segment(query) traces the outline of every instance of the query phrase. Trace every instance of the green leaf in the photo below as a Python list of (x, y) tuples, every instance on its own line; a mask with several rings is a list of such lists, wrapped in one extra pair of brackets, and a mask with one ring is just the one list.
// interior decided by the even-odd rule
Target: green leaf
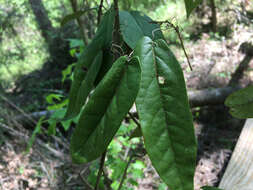
[(66, 131), (70, 128), (72, 121), (73, 120), (65, 120), (67, 121), (62, 121), (61, 123), (65, 131)]
[[(80, 105), (76, 102), (84, 101), (85, 102), (86, 97), (82, 97), (80, 101), (80, 95), (84, 93), (84, 91), (88, 91), (87, 90), (81, 89), (81, 84), (82, 86), (84, 80), (86, 80), (86, 74), (90, 72), (90, 70), (99, 70), (98, 64), (94, 64), (95, 69), (94, 67), (93, 69), (90, 68), (93, 62), (96, 63), (97, 60), (94, 61), (95, 57), (99, 60), (100, 55), (97, 54), (101, 54), (100, 51), (101, 49), (101, 52), (103, 48), (108, 48), (110, 45), (112, 39), (112, 35), (114, 19), (114, 12), (112, 8), (104, 15), (104, 16), (99, 26), (95, 36), (92, 41), (85, 49), (79, 58), (78, 62), (76, 65), (74, 72), (74, 79), (71, 86), (69, 98), (69, 102), (67, 112), (65, 119), (68, 119), (77, 115), (80, 110), (80, 108), (84, 105)], [(91, 78), (96, 77), (97, 72), (92, 74), (96, 74), (96, 75), (92, 76), (93, 77)], [(91, 72), (90, 75), (92, 75)]]
[(151, 18), (144, 14), (140, 12), (136, 11), (131, 11), (130, 13), (134, 18), (140, 28), (142, 29), (144, 37), (145, 36), (147, 36), (153, 39), (153, 40), (164, 39), (164, 37), (161, 30), (160, 31), (160, 26), (158, 24), (152, 23), (154, 21)]
[(101, 67), (98, 74), (97, 75), (96, 79), (95, 80), (94, 84), (96, 87), (101, 80), (102, 80), (105, 75), (109, 70), (111, 67), (113, 63), (113, 55), (110, 50), (111, 49), (108, 49), (103, 51), (103, 59)]
[(85, 163), (93, 160), (99, 157), (106, 149), (120, 126), (122, 121), (134, 102), (139, 88), (140, 74), (140, 70), (138, 58), (132, 58), (129, 63), (125, 56), (118, 59), (113, 65), (104, 78), (98, 85), (82, 112), (78, 123), (71, 140), (71, 153), (73, 161), (77, 163)]
[(62, 83), (64, 83), (64, 82), (68, 76), (70, 76), (72, 73), (72, 68), (76, 65), (74, 64), (70, 64), (72, 65), (68, 65), (68, 67), (62, 71)]
[(161, 183), (160, 185), (159, 183), (158, 190), (166, 190), (167, 186), (165, 183)]
[(37, 123), (35, 128), (32, 134), (32, 135), (29, 140), (27, 145), (26, 152), (28, 153), (34, 142), (37, 135), (38, 134), (41, 132), (41, 126), (44, 121), (45, 117), (43, 117), (45, 116), (41, 117)]
[(103, 48), (107, 48), (111, 46), (112, 38), (113, 28), (114, 24), (114, 20), (115, 16), (114, 7), (112, 6), (104, 15), (99, 26), (95, 36), (94, 35), (94, 39), (102, 37), (103, 38), (103, 42), (102, 44)]
[(57, 122), (63, 119), (65, 114), (66, 114), (66, 109), (57, 109), (51, 116), (48, 120), (49, 125), (48, 130), (49, 131), (47, 131), (49, 135), (55, 135), (56, 133), (56, 128)]
[(57, 121), (52, 119), (50, 120), (51, 119), (48, 120), (49, 126), (47, 131), (48, 135), (55, 135), (56, 133), (56, 129)]
[[(69, 119), (74, 117), (78, 115), (88, 96), (93, 87), (93, 84), (96, 78), (98, 72), (99, 72), (102, 61), (102, 51), (99, 51), (90, 68), (88, 69), (87, 74), (85, 72), (87, 71), (79, 69), (80, 75), (81, 76), (79, 79), (79, 75), (74, 75), (74, 82), (76, 82), (77, 83), (73, 83), (72, 88), (74, 88), (74, 87), (79, 90), (75, 90), (71, 89), (71, 92), (73, 92), (70, 96), (70, 98), (66, 114), (65, 119)], [(85, 75), (84, 79), (82, 79), (84, 75)]]
[(189, 17), (192, 11), (201, 3), (202, 3), (202, 0), (184, 0), (185, 4), (186, 11), (187, 13), (187, 17)]
[(120, 159), (116, 159), (114, 163), (112, 165), (110, 169), (112, 169), (111, 179), (114, 181), (118, 180), (122, 175), (127, 164), (126, 162)]
[(49, 94), (46, 98), (47, 103), (51, 104), (55, 104), (56, 102), (53, 100), (55, 99), (59, 101), (60, 101), (63, 96), (64, 95), (58, 94)]
[(135, 163), (132, 164), (132, 167), (135, 169), (139, 169), (140, 170), (145, 168), (145, 166), (144, 162), (140, 161), (141, 160), (136, 160)]
[(79, 39), (71, 38), (66, 39), (70, 42), (69, 43), (70, 49), (80, 47), (84, 47), (84, 43), (83, 40)]
[(253, 86), (248, 86), (248, 87), (241, 89), (231, 94), (225, 101), (225, 105), (229, 107), (230, 107), (230, 111), (229, 111), (231, 115), (237, 118), (253, 118)]
[(129, 12), (127, 11), (120, 11), (119, 13), (120, 23), (120, 27), (123, 37), (124, 40), (130, 48), (134, 49), (138, 41), (144, 36), (148, 36), (153, 39), (163, 39), (163, 36), (159, 26), (160, 25), (149, 23), (153, 20), (147, 16), (136, 11)]
[(196, 141), (194, 133), (193, 123), (187, 96), (184, 78), (181, 68), (175, 57), (168, 47), (165, 41), (161, 40), (153, 41), (148, 37), (144, 37), (139, 41), (134, 54), (139, 56), (142, 70), (140, 88), (136, 102), (137, 110), (139, 114), (142, 132), (144, 139), (145, 147), (154, 167), (160, 176), (170, 189), (183, 190), (193, 190), (193, 180), (196, 158)]
[(203, 190), (222, 190), (222, 189), (215, 187), (205, 186), (200, 188)]
[(68, 99), (65, 99), (65, 100), (57, 104), (53, 104), (53, 105), (47, 107), (47, 110), (55, 110), (60, 109), (64, 107), (68, 104)]

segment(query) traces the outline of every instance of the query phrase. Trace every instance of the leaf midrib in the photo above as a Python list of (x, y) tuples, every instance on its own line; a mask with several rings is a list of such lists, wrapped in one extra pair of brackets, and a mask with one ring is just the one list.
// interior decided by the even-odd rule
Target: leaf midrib
[[(106, 106), (106, 110), (102, 115), (97, 123), (96, 127), (88, 137), (86, 140), (84, 138), (83, 142), (88, 142), (89, 140), (96, 130), (98, 126), (100, 126), (101, 121), (104, 117), (107, 112), (108, 108), (108, 107), (111, 103), (118, 89), (119, 85), (121, 82), (126, 72), (127, 68), (127, 64), (126, 62), (123, 64), (126, 64), (124, 69), (123, 70), (119, 81), (117, 85), (115, 86), (113, 95), (111, 97), (107, 105)], [(79, 154), (82, 150), (82, 148), (78, 148), (80, 149), (74, 153), (76, 153)], [(85, 147), (87, 143), (82, 143), (80, 144), (84, 144), (83, 147)]]
[[(157, 69), (156, 55), (154, 49), (153, 44), (154, 46), (154, 42), (152, 42), (151, 46), (153, 57), (152, 55), (153, 59), (155, 71), (155, 75), (156, 73), (155, 77), (157, 85), (159, 90), (160, 102), (164, 115), (166, 122), (166, 127), (169, 128), (168, 123), (169, 123), (168, 119), (169, 120), (167, 116), (165, 107), (163, 106), (166, 104), (163, 104), (164, 102), (162, 93), (159, 85), (159, 81), (158, 77), (159, 77)], [(177, 166), (178, 166), (178, 165), (175, 158), (176, 158), (175, 153), (175, 148), (172, 140), (168, 130), (166, 128), (166, 130), (168, 133), (169, 138), (171, 146), (172, 146), (173, 159), (175, 162)], [(182, 187), (183, 187), (183, 183), (181, 178), (179, 177), (180, 182), (181, 186)], [(180, 173), (180, 170), (179, 172), (178, 167), (176, 167), (177, 173), (181, 174)]]

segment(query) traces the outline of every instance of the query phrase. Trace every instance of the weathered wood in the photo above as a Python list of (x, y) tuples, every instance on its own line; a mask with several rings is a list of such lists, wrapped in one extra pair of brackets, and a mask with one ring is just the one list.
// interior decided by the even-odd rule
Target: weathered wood
[[(201, 106), (216, 105), (223, 104), (227, 96), (231, 94), (233, 92), (241, 88), (242, 87), (239, 86), (235, 87), (227, 87), (212, 89), (197, 90), (193, 91), (188, 91), (188, 95), (191, 108)], [(29, 114), (29, 118), (30, 117), (34, 120), (38, 121), (40, 117), (44, 116), (48, 118), (55, 112), (53, 111), (39, 111), (41, 112), (36, 112)], [(14, 119), (23, 124), (31, 123), (31, 122), (27, 117), (27, 116), (23, 114), (15, 117)], [(137, 107), (133, 106), (130, 111), (132, 113), (136, 113), (136, 108)]]
[(223, 177), (220, 183), (219, 188), (221, 188), (225, 190), (252, 190), (253, 188), (253, 119), (247, 119), (240, 136), (233, 153), (230, 161)]
[(228, 95), (229, 95), (235, 91), (240, 89), (241, 87), (239, 86), (235, 86), (237, 87), (227, 87), (211, 89), (196, 90), (192, 91), (188, 91), (188, 96), (190, 104), (191, 108), (201, 106), (214, 105), (223, 104)]

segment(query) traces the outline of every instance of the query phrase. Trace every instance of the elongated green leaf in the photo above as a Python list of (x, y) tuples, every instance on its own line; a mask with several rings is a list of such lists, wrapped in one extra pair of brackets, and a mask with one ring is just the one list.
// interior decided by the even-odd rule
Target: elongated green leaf
[(233, 93), (226, 99), (225, 104), (226, 106), (230, 107), (230, 114), (235, 117), (238, 118), (253, 118), (253, 86), (248, 86), (248, 87), (241, 89)]
[[(67, 113), (66, 114), (65, 119), (69, 119), (74, 117), (78, 115), (88, 96), (93, 87), (93, 84), (95, 80), (101, 65), (102, 61), (102, 51), (99, 51), (98, 54), (94, 60), (89, 70), (88, 70), (86, 76), (84, 70), (80, 70), (80, 75), (85, 75), (85, 78), (80, 80), (79, 78), (74, 78), (74, 80), (81, 82), (79, 83), (78, 83), (78, 91), (72, 91), (76, 93), (72, 95), (75, 97), (70, 98), (70, 102), (71, 101), (68, 105)], [(73, 84), (77, 84), (77, 83), (75, 83)], [(72, 86), (75, 87), (74, 85)]]
[(179, 64), (164, 40), (153, 41), (148, 37), (144, 37), (139, 41), (134, 54), (139, 56), (142, 70), (140, 88), (136, 102), (137, 110), (139, 114), (142, 132), (144, 139), (145, 147), (153, 165), (164, 182), (168, 185), (171, 190), (193, 190), (193, 179), (195, 166), (196, 152), (196, 143), (193, 126), (192, 117), (189, 106), (184, 79), (182, 71)]
[(153, 39), (163, 39), (163, 36), (161, 31), (159, 25), (152, 23), (152, 19), (145, 15), (141, 15), (139, 12), (135, 11), (130, 12), (126, 11), (121, 11), (119, 12), (120, 22), (120, 27), (123, 37), (124, 40), (130, 48), (134, 49), (138, 41), (144, 36), (148, 36)]
[(187, 17), (189, 17), (192, 11), (201, 3), (202, 3), (202, 0), (184, 0), (185, 4), (186, 11), (187, 13)]
[(96, 87), (101, 80), (102, 80), (105, 75), (109, 70), (111, 67), (113, 63), (113, 55), (109, 49), (108, 50), (104, 50), (103, 53), (103, 59), (101, 67), (98, 74), (97, 75), (97, 76), (95, 80), (94, 84)]
[(112, 6), (104, 15), (99, 26), (95, 36), (94, 37), (94, 38), (98, 38), (102, 36), (103, 40), (103, 48), (107, 48), (111, 46), (112, 38), (113, 29), (115, 16), (114, 7)]
[[(83, 89), (82, 91), (81, 87), (82, 84), (86, 77), (87, 71), (92, 70), (94, 69), (90, 69), (91, 65), (92, 64), (94, 59), (103, 48), (110, 46), (110, 45), (112, 38), (112, 34), (114, 19), (114, 12), (112, 8), (104, 15), (104, 16), (99, 26), (95, 36), (92, 41), (85, 49), (81, 55), (76, 66), (75, 65), (74, 75), (74, 79), (71, 86), (69, 98), (69, 102), (65, 119), (68, 119), (76, 115), (79, 109), (78, 107), (83, 106), (81, 105), (77, 105), (79, 101), (78, 99), (79, 95), (79, 94), (83, 94)], [(96, 64), (93, 66), (95, 67), (98, 65)], [(84, 102), (86, 98), (84, 97)], [(98, 72), (94, 73), (95, 74)]]
[(140, 74), (140, 70), (138, 58), (134, 58), (128, 63), (126, 57), (120, 57), (113, 65), (104, 78), (98, 85), (82, 112), (78, 123), (71, 140), (71, 153), (73, 161), (77, 163), (83, 163), (88, 162), (97, 158), (104, 152), (120, 126), (120, 124), (131, 107), (136, 97), (139, 88)]
[(222, 189), (215, 187), (205, 186), (200, 188), (203, 190), (222, 190)]
[(153, 40), (164, 39), (164, 37), (160, 29), (160, 26), (158, 24), (152, 23), (154, 21), (151, 18), (144, 14), (140, 12), (136, 11), (131, 11), (130, 13), (134, 18), (140, 28), (141, 28), (144, 35), (145, 36), (147, 36), (153, 39)]

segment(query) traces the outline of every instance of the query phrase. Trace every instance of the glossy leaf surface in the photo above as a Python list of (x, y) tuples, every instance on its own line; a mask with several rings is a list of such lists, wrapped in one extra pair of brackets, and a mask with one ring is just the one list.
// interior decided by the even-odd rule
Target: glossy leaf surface
[(138, 92), (140, 77), (140, 68), (138, 59), (134, 58), (128, 63), (126, 57), (121, 57), (116, 61), (100, 83), (98, 85), (82, 112), (78, 123), (71, 140), (71, 153), (73, 161), (77, 163), (85, 163), (93, 160), (99, 157), (106, 149), (120, 126), (123, 119), (133, 104)]
[(137, 110), (139, 114), (142, 132), (144, 139), (145, 147), (151, 160), (153, 165), (160, 176), (170, 189), (175, 190), (193, 190), (193, 179), (195, 167), (196, 151), (196, 142), (194, 133), (192, 117), (189, 106), (186, 90), (184, 78), (181, 68), (175, 57), (169, 49), (165, 41), (159, 40), (154, 42), (148, 37), (144, 37), (139, 41), (135, 51), (135, 55), (139, 56), (142, 70), (140, 88), (136, 102)]
[[(80, 80), (78, 81), (82, 82), (77, 84), (80, 86), (79, 87), (78, 91), (76, 93), (78, 94), (75, 94), (76, 98), (70, 100), (74, 100), (68, 105), (73, 109), (68, 109), (66, 115), (66, 119), (72, 118), (78, 115), (88, 96), (90, 92), (93, 88), (93, 84), (100, 69), (100, 68), (102, 61), (102, 51), (99, 51), (97, 56), (95, 58), (92, 65), (91, 66), (88, 71), (82, 70), (80, 70), (81, 74), (85, 75), (84, 79), (82, 81)], [(78, 80), (77, 78), (76, 78), (73, 80)], [(86, 72), (87, 74), (84, 73)]]
[(134, 49), (138, 41), (144, 36), (148, 36), (153, 39), (162, 39), (163, 37), (162, 33), (160, 29), (159, 25), (150, 23), (152, 19), (145, 15), (141, 15), (141, 13), (134, 11), (129, 12), (127, 11), (120, 11), (119, 15), (120, 17), (120, 27), (123, 37), (124, 40), (130, 48)]
[(114, 20), (115, 16), (114, 7), (111, 7), (103, 16), (96, 33), (94, 37), (94, 39), (102, 37), (103, 39), (103, 44), (102, 42), (103, 48), (107, 48), (111, 45), (112, 39), (113, 28), (114, 24)]
[(185, 4), (186, 11), (187, 13), (187, 17), (189, 17), (192, 11), (201, 3), (202, 3), (202, 0), (184, 0)]
[[(92, 64), (94, 59), (100, 51), (101, 50), (106, 47), (110, 45), (112, 38), (112, 34), (114, 19), (114, 12), (111, 8), (104, 16), (98, 28), (97, 32), (95, 36), (91, 42), (84, 50), (79, 59), (74, 71), (74, 79), (71, 86), (69, 97), (69, 102), (65, 119), (67, 119), (71, 118), (75, 116), (77, 111), (76, 108), (78, 97), (80, 93), (80, 91), (81, 85), (87, 73), (90, 69), (91, 64)], [(95, 68), (98, 65), (94, 65)]]
[(107, 50), (103, 50), (103, 58), (101, 67), (98, 74), (97, 75), (96, 79), (95, 80), (94, 84), (96, 87), (101, 80), (102, 80), (105, 75), (109, 70), (111, 67), (113, 63), (113, 57), (114, 57), (110, 50), (108, 48)]
[(233, 93), (226, 99), (225, 104), (226, 106), (230, 107), (230, 114), (235, 117), (238, 118), (253, 118), (253, 86), (248, 86), (248, 87), (241, 89)]

